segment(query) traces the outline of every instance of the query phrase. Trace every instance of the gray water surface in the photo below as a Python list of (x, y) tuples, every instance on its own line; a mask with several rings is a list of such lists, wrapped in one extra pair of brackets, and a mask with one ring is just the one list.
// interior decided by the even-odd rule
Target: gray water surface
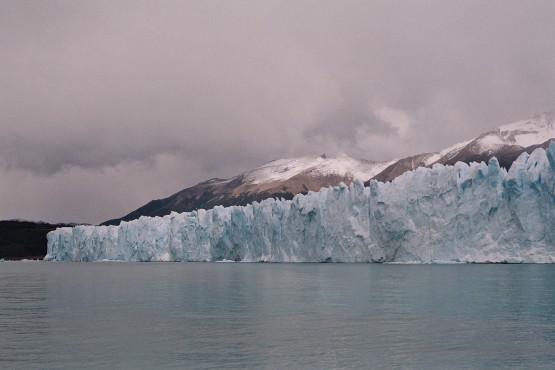
[(222, 368), (317, 369), (346, 368), (553, 368), (555, 364), (555, 265), (421, 265), (189, 263), (80, 263), (4, 262), (0, 264), (0, 368), (108, 369), (119, 368), (183, 368), (206, 369)]

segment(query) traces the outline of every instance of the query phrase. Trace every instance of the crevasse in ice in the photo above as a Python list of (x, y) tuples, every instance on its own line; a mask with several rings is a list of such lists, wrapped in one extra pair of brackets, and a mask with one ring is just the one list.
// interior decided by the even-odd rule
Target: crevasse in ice
[(506, 172), (494, 157), (487, 163), (457, 164), (453, 166), (436, 165), (408, 172), (388, 184), (372, 181), (367, 188), (358, 179), (348, 187), (344, 185), (296, 196), (291, 201), (270, 199), (242, 207), (217, 208), (152, 218), (144, 217), (115, 226), (80, 226), (56, 229), (48, 234), (48, 253), (45, 260), (76, 261), (115, 260), (120, 261), (216, 261), (220, 260), (288, 262), (521, 262), (555, 263), (555, 142), (547, 150), (537, 149), (531, 154), (522, 154)]

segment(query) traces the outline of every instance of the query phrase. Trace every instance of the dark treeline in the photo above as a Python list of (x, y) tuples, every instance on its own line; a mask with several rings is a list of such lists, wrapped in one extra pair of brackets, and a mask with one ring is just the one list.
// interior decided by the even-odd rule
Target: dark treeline
[(0, 221), (0, 258), (7, 260), (30, 259), (43, 259), (47, 252), (47, 241), (46, 237), (47, 233), (59, 227), (72, 226), (64, 224), (57, 224), (39, 223), (24, 221)]

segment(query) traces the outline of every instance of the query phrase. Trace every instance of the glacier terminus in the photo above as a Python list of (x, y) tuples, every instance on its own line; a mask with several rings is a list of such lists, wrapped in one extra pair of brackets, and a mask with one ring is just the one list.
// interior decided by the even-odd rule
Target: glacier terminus
[(304, 195), (298, 194), (291, 200), (269, 199), (244, 206), (219, 207), (158, 217), (144, 217), (115, 226), (78, 226), (71, 228), (60, 228), (48, 234), (48, 253), (45, 259), (59, 261), (227, 261), (266, 262), (363, 262), (436, 263), (477, 262), (555, 263), (555, 143), (551, 142), (547, 150), (539, 148), (529, 154), (523, 153), (506, 172), (494, 157), (487, 163), (457, 163), (453, 166), (435, 165), (431, 168), (421, 168), (405, 173), (392, 181), (384, 183), (372, 180), (367, 188), (360, 180)]

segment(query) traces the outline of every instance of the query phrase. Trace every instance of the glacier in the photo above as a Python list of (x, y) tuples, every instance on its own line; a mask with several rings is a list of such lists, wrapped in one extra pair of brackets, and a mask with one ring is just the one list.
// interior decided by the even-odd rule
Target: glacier
[(547, 150), (537, 149), (530, 154), (523, 153), (506, 172), (494, 157), (487, 163), (457, 163), (453, 166), (435, 165), (431, 168), (418, 168), (386, 183), (371, 181), (368, 188), (358, 179), (349, 186), (342, 184), (285, 200), (269, 199), (244, 206), (221, 207), (159, 217), (144, 217), (115, 226), (80, 226), (60, 228), (47, 234), (48, 253), (44, 260), (65, 261), (221, 261), (276, 262), (360, 262), (415, 263), (492, 262), (527, 263), (555, 263), (555, 143), (551, 142)]

